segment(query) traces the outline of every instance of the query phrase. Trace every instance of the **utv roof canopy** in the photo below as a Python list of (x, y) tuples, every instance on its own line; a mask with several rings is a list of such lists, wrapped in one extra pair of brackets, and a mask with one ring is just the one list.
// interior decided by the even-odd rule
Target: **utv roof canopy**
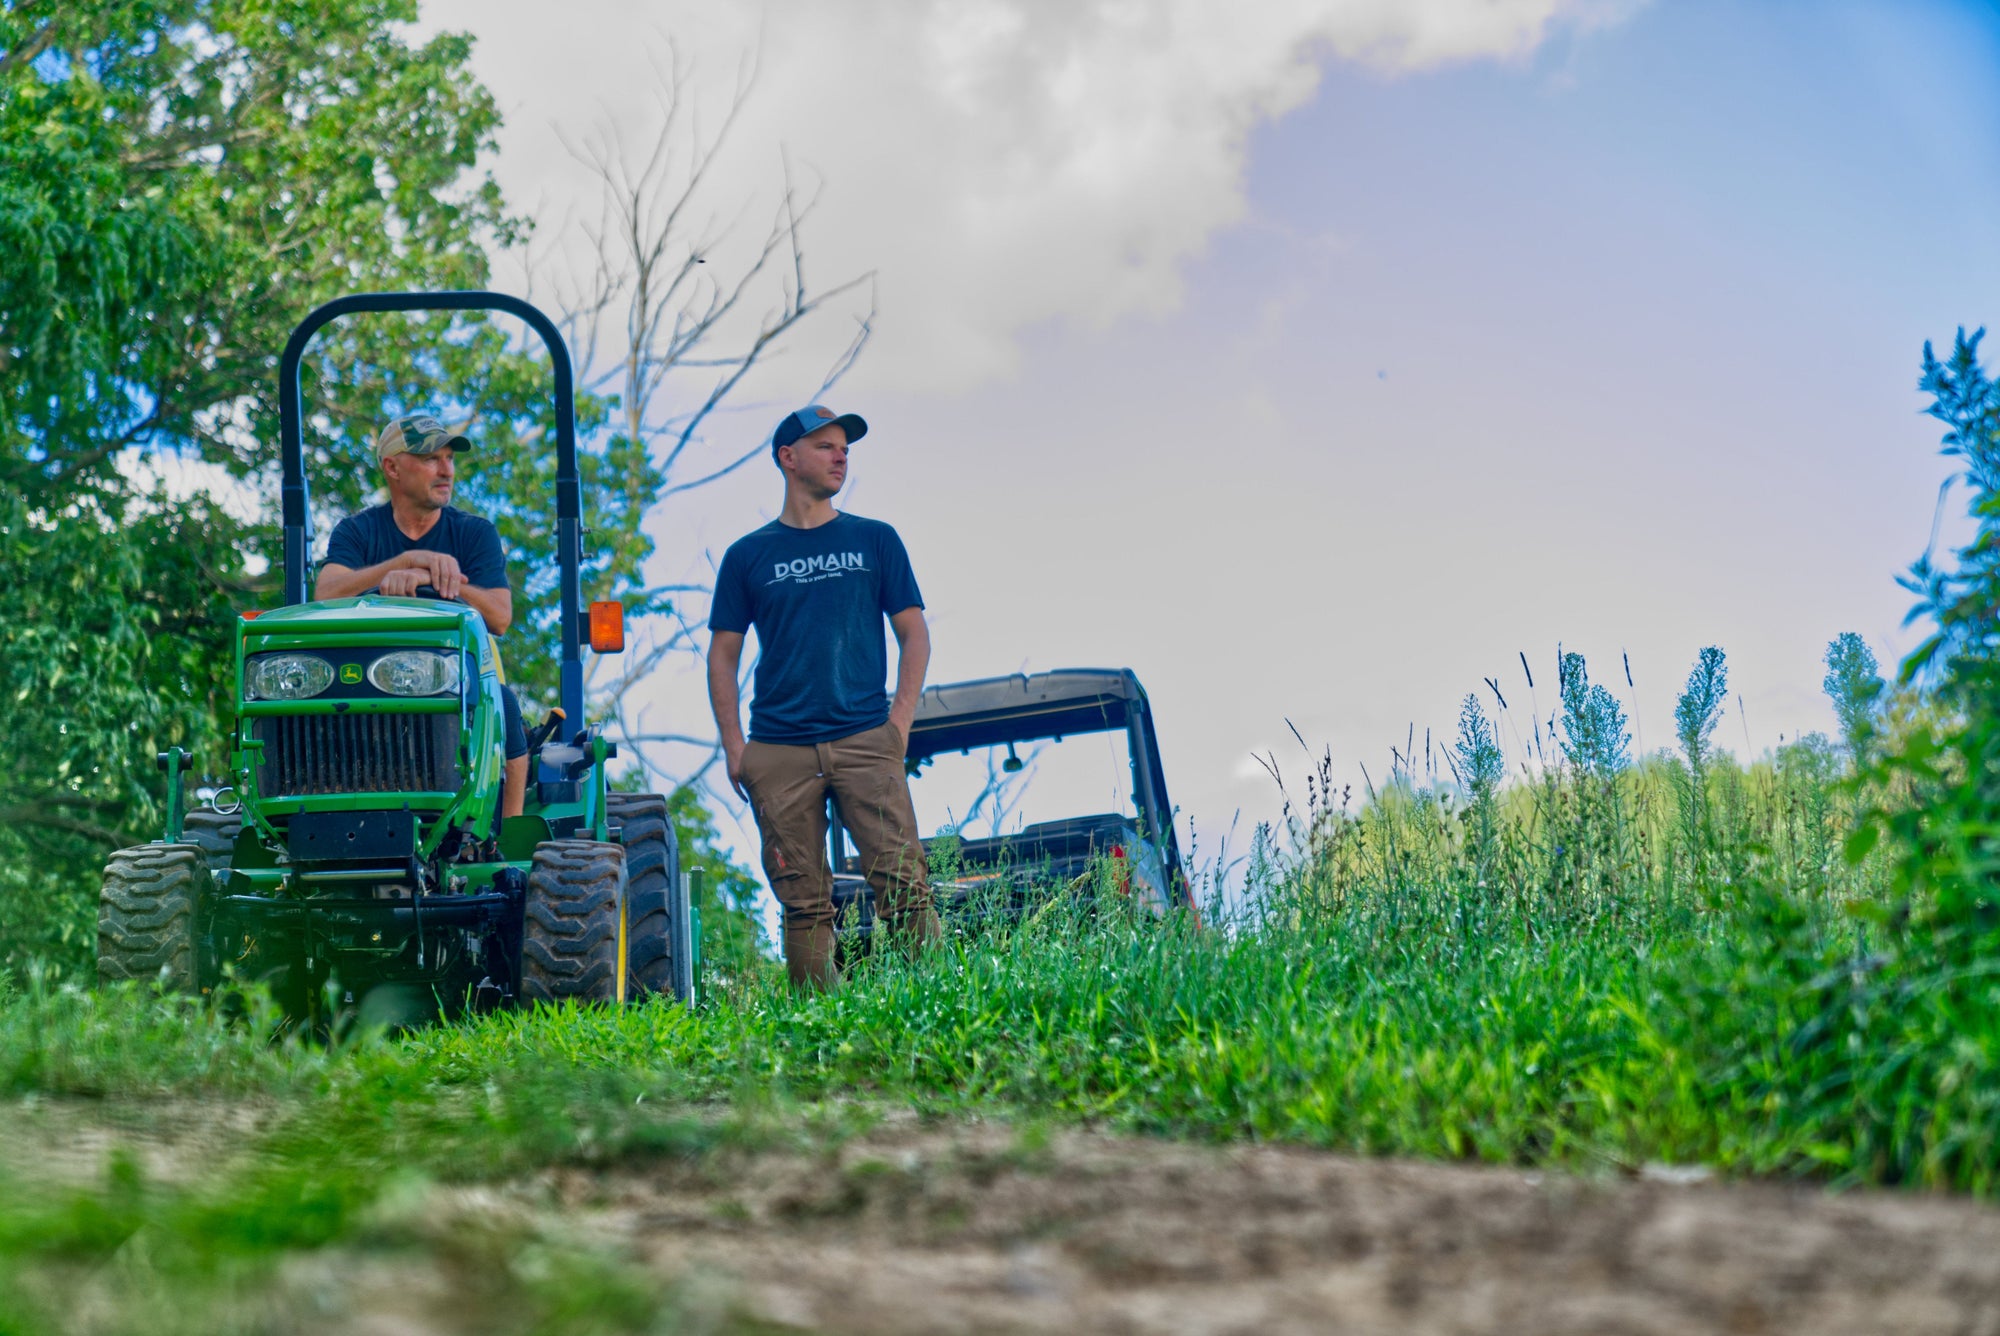
[(1023, 674), (933, 686), (924, 692), (914, 720), (907, 753), (912, 760), (973, 748), (1124, 729), (1145, 711), (1145, 694), (1131, 670), (1071, 669), (1031, 675)]

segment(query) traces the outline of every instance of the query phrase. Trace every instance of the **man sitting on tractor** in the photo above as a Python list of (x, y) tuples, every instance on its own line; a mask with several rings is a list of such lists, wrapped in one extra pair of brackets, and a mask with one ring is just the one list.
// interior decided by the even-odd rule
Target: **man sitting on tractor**
[[(379, 434), (375, 448), (389, 501), (348, 516), (335, 528), (313, 594), (319, 600), (352, 597), (375, 590), (386, 596), (411, 597), (430, 586), (440, 598), (462, 600), (480, 613), (491, 635), (502, 636), (512, 623), (512, 599), (505, 554), (494, 524), (452, 507), (456, 453), (471, 446), (466, 436), (447, 429), (431, 414), (416, 414), (392, 420)], [(524, 808), (529, 750), (519, 702), (511, 687), (503, 686), (506, 766), (501, 816), (520, 815)]]

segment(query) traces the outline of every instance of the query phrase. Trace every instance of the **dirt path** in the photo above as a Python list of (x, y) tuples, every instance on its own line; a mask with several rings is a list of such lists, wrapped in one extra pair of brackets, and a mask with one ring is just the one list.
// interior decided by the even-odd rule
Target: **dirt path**
[(824, 1156), (757, 1154), (730, 1168), (561, 1176), (554, 1185), (571, 1221), (655, 1271), (728, 1285), (738, 1314), (785, 1327), (839, 1332), (1090, 1331), (1146, 1333), (1397, 1332), (1482, 1333), (1945, 1333), (2000, 1336), (2000, 1212), (1959, 1200), (1878, 1193), (1834, 1196), (1813, 1188), (1626, 1180), (1592, 1183), (1564, 1176), (1336, 1156), (1267, 1146), (1223, 1150), (1065, 1132), (1030, 1150), (1004, 1127), (921, 1129), (890, 1125)]
[[(1752, 1333), (2000, 1335), (2000, 1210), (1956, 1198), (1753, 1184), (1609, 1179), (1350, 1157), (1279, 1147), (1208, 1148), (1071, 1130), (1037, 1136), (995, 1123), (924, 1124), (898, 1113), (860, 1136), (824, 1135), (792, 1123), (736, 1138), (693, 1158), (552, 1171), (504, 1187), (428, 1188), (396, 1196), (364, 1246), (299, 1253), (245, 1301), (243, 1330), (403, 1336), (535, 1329), (493, 1289), (491, 1266), (531, 1266), (536, 1249), (599, 1259), (665, 1304), (654, 1329), (687, 1332), (1525, 1333)], [(217, 1167), (215, 1113), (158, 1105), (138, 1115), (15, 1106), (0, 1161), (34, 1159), (43, 1175), (89, 1182), (116, 1145), (164, 1181), (189, 1180)], [(229, 1126), (243, 1134), (260, 1122), (255, 1110), (237, 1110)], [(75, 1330), (126, 1330), (79, 1317)]]

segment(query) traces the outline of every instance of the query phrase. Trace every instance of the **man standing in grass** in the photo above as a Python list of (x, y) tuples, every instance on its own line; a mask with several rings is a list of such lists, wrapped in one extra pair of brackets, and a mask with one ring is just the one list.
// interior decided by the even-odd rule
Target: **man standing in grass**
[[(837, 511), (831, 503), (846, 481), (850, 447), (868, 431), (863, 418), (812, 405), (786, 416), (772, 436), (773, 457), (786, 482), (780, 518), (733, 543), (724, 556), (711, 609), (708, 684), (733, 789), (752, 804), (761, 837), (763, 867), (783, 913), (783, 941), (788, 973), (795, 986), (826, 989), (838, 984), (826, 802), (830, 793), (859, 850), (883, 928), (890, 937), (925, 945), (940, 937), (903, 761), (929, 658), (929, 641), (922, 600), (903, 543), (890, 525)], [(746, 632), (754, 625), (760, 642), (748, 740), (743, 732), (736, 684)], [(901, 647), (894, 699), (886, 691), (885, 616)]]

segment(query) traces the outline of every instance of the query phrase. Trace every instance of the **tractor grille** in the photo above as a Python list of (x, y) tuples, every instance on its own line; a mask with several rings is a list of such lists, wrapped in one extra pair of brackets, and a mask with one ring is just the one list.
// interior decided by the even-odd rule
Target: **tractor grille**
[(267, 797), (410, 791), (456, 791), (461, 783), (458, 759), (460, 720), (456, 713), (380, 714), (343, 713), (257, 718), (253, 736), (264, 744), (258, 778), (259, 791)]

